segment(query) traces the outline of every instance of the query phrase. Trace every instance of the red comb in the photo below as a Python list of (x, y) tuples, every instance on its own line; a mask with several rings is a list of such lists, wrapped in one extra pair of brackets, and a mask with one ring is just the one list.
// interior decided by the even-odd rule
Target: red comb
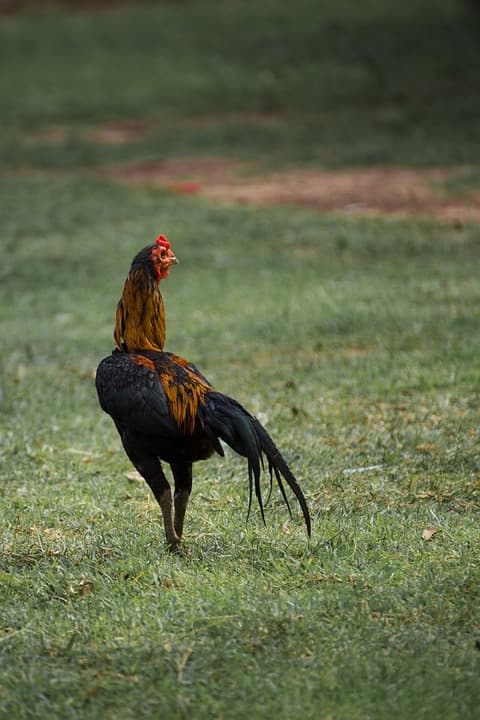
[(165, 235), (160, 235), (156, 238), (155, 242), (157, 245), (162, 247), (168, 250), (170, 249), (170, 244)]

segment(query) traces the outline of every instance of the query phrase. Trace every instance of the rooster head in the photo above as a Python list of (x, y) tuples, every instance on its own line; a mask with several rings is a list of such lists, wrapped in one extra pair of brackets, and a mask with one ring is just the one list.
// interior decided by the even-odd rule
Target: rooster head
[(170, 266), (179, 262), (171, 249), (170, 244), (164, 235), (160, 235), (156, 240), (154, 244), (144, 247), (133, 259), (130, 271), (132, 273), (138, 271), (149, 274), (157, 283), (168, 276), (169, 272)]
[(170, 243), (164, 235), (160, 235), (156, 239), (154, 244), (151, 249), (151, 258), (154, 268), (156, 279), (159, 281), (167, 277), (169, 273), (170, 265), (179, 263), (171, 249)]

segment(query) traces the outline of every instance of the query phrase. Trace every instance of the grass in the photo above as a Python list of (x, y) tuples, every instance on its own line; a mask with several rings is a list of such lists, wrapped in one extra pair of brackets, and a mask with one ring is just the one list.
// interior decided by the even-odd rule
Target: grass
[[(219, 207), (192, 197), (121, 185), (82, 171), (88, 166), (198, 152), (252, 156), (274, 163), (412, 162), (419, 164), (471, 162), (447, 190), (458, 194), (477, 185), (477, 147), (472, 141), (477, 94), (470, 91), (477, 58), (467, 6), (453, 2), (409, 4), (371, 3), (327, 3), (320, 24), (311, 23), (312, 2), (284, 3), (195, 3), (129, 7), (103, 14), (25, 11), (2, 19), (0, 51), (13, 62), (14, 77), (0, 76), (4, 131), (0, 149), (7, 171), (0, 177), (2, 260), (0, 271), (0, 718), (59, 718), (297, 718), (332, 720), (476, 717), (480, 700), (479, 441), (479, 231), (476, 224), (341, 216), (286, 208)], [(182, 557), (166, 554), (159, 510), (145, 484), (133, 475), (111, 421), (99, 409), (92, 380), (96, 365), (111, 350), (114, 308), (132, 255), (159, 232), (166, 232), (181, 262), (162, 287), (167, 309), (168, 348), (194, 361), (219, 389), (239, 399), (266, 424), (301, 483), (313, 513), (313, 537), (308, 543), (298, 511), (290, 520), (277, 491), (267, 507), (265, 529), (256, 510), (246, 524), (248, 486), (244, 461), (232, 454), (197, 465)], [(107, 147), (85, 140), (95, 124), (129, 115), (147, 119), (152, 134), (136, 142)], [(272, 111), (276, 115), (267, 124), (246, 124), (236, 113)], [(67, 129), (66, 142), (38, 140), (53, 122)], [(319, 86), (313, 85), (311, 63), (323, 62)], [(252, 77), (271, 85), (268, 105)], [(447, 29), (458, 41), (456, 54), (448, 53)], [(182, 71), (171, 81), (167, 60)], [(440, 89), (449, 100), (439, 116)], [(274, 79), (259, 72), (274, 67)], [(437, 32), (425, 32), (427, 18)], [(361, 48), (371, 60), (358, 61)], [(290, 51), (303, 60), (292, 65)]]
[[(316, 0), (299, 0), (294, 8), (280, 1), (219, 3), (201, 2), (126, 5), (114, 12), (93, 13), (27, 9), (2, 19), (0, 30), (0, 61), (10, 69), (0, 77), (0, 94), (3, 98), (0, 161), (10, 167), (28, 166), (64, 168), (186, 155), (226, 155), (276, 165), (296, 163), (326, 166), (396, 163), (427, 166), (479, 164), (478, 134), (480, 53), (478, 47), (478, 12), (473, 2), (457, 0), (406, 2), (371, 0), (360, 5), (353, 0), (323, 3), (320, 9)], [(98, 145), (91, 133), (100, 123), (129, 119), (146, 123), (148, 132), (134, 143)]]
[[(244, 717), (255, 703), (254, 717), (424, 717), (474, 717), (479, 700), (478, 505), (478, 375), (472, 359), (478, 355), (478, 229), (414, 221), (340, 219), (303, 211), (217, 208), (198, 201), (81, 179), (9, 181), (3, 189), (11, 208), (30, 207), (30, 212), (4, 216), (2, 234), (8, 244), (2, 280), (2, 515), (0, 716), (23, 717), (127, 717), (164, 713), (172, 717)], [(91, 376), (99, 359), (110, 350), (113, 309), (132, 253), (159, 228), (167, 231), (182, 262), (163, 286), (169, 320), (169, 347), (196, 361), (221, 389), (239, 398), (267, 424), (300, 479), (314, 514), (314, 535), (309, 545), (298, 514), (290, 522), (276, 493), (267, 510), (267, 530), (256, 515), (245, 525), (247, 493), (244, 463), (232, 456), (198, 465), (183, 557), (174, 558), (165, 553), (159, 512), (144, 483), (133, 478), (109, 418), (99, 412)], [(430, 526), (437, 530), (429, 541), (421, 536)]]

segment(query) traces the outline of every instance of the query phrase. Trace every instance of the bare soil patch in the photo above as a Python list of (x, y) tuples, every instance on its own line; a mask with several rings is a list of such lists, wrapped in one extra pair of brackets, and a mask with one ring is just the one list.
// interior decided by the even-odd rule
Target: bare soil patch
[(450, 176), (459, 172), (459, 168), (418, 169), (392, 166), (334, 170), (288, 169), (271, 173), (255, 174), (246, 163), (220, 158), (186, 158), (166, 160), (156, 163), (145, 163), (105, 169), (104, 173), (124, 182), (151, 185), (178, 192), (197, 193), (218, 202), (277, 205), (298, 205), (324, 211), (356, 214), (417, 215), (431, 216), (457, 221), (480, 220), (480, 192), (476, 191), (458, 196), (448, 195), (442, 185)]
[[(127, 183), (149, 185), (181, 193), (197, 193), (216, 202), (267, 205), (297, 205), (322, 211), (372, 215), (430, 216), (460, 222), (480, 219), (480, 190), (473, 190), (460, 195), (446, 192), (446, 180), (462, 171), (460, 167), (438, 168), (417, 168), (393, 166), (359, 167), (338, 170), (291, 168), (270, 172), (262, 172), (255, 164), (233, 159), (217, 157), (185, 157), (102, 168), (99, 173)], [(124, 118), (90, 127), (76, 128), (75, 132), (85, 141), (101, 144), (120, 145), (141, 141), (154, 130), (153, 124), (133, 118)], [(49, 143), (53, 145), (66, 142), (72, 129), (60, 125), (53, 125), (26, 132), (23, 139), (26, 144)], [(273, 113), (242, 115), (242, 121), (257, 124), (278, 122), (278, 116)], [(213, 116), (194, 120), (207, 125), (218, 120)]]
[(147, 184), (181, 190), (183, 184), (195, 186), (197, 191), (206, 194), (216, 188), (221, 194), (221, 188), (232, 188), (238, 180), (238, 174), (245, 166), (239, 161), (217, 158), (183, 158), (181, 159), (169, 159), (153, 163), (137, 163), (118, 167), (103, 169), (105, 174), (128, 183)]

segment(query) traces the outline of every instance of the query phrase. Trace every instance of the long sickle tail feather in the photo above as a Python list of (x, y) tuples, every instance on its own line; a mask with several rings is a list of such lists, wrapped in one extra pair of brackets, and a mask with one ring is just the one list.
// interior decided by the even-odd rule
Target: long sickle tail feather
[(293, 474), (270, 436), (260, 422), (236, 401), (219, 393), (210, 393), (207, 400), (204, 419), (212, 435), (223, 440), (238, 453), (247, 458), (248, 466), (249, 491), (248, 518), (251, 510), (253, 487), (259, 505), (262, 519), (265, 525), (264, 506), (262, 496), (260, 479), (263, 466), (263, 454), (267, 457), (271, 488), (274, 474), (282, 496), (291, 516), (292, 513), (283, 482), (284, 479), (297, 499), (301, 508), (306, 526), (308, 535), (311, 536), (311, 518), (305, 497)]
[(272, 468), (283, 498), (291, 516), (291, 510), (282, 480), (282, 476), (293, 492), (297, 499), (301, 508), (309, 537), (311, 536), (311, 519), (307, 503), (304, 495), (293, 474), (270, 436), (256, 418), (252, 418), (257, 435), (259, 439), (262, 450), (265, 454), (268, 460), (270, 472)]
[(240, 413), (234, 415), (233, 419), (235, 428), (242, 442), (248, 463), (249, 493), (249, 505), (247, 519), (251, 509), (252, 485), (253, 481), (255, 492), (259, 506), (263, 523), (266, 525), (260, 480), (261, 472), (261, 453), (262, 449), (257, 436), (252, 430), (248, 416)]

